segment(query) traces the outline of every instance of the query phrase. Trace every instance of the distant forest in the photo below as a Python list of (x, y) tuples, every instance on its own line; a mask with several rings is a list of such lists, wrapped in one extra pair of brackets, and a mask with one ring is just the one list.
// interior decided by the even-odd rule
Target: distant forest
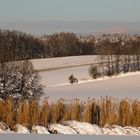
[(47, 58), (58, 57), (69, 56), (90, 55), (139, 55), (140, 53), (140, 36), (138, 35), (129, 35), (111, 34), (109, 35), (105, 34), (99, 36), (101, 37), (94, 37), (93, 35), (85, 36), (79, 36), (73, 33), (57, 33), (52, 35), (40, 37), (35, 37), (22, 32), (5, 30), (0, 30), (0, 61), (3, 62), (18, 60), (36, 59), (41, 58)]

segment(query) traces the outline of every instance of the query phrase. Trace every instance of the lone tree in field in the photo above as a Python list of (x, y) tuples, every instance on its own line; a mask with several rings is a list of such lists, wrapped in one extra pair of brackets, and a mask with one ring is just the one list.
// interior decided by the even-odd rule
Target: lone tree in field
[(70, 83), (73, 84), (74, 83), (78, 83), (78, 79), (73, 76), (73, 73), (70, 77), (69, 75), (69, 79), (68, 77)]

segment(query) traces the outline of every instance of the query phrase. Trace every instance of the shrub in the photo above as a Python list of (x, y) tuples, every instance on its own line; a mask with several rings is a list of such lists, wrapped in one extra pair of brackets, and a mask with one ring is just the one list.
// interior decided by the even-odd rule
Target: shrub
[(99, 71), (97, 66), (93, 66), (93, 64), (89, 69), (89, 75), (94, 79), (96, 79), (100, 77), (101, 75)]

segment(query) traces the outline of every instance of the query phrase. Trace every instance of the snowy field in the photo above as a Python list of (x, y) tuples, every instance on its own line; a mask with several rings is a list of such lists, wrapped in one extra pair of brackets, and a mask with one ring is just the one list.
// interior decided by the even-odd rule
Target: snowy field
[(97, 56), (93, 55), (88, 55), (90, 56), (78, 56), (66, 57), (50, 58), (45, 59), (33, 60), (32, 61), (34, 65), (34, 68), (37, 70), (48, 70), (61, 68), (66, 67), (78, 66), (91, 64), (97, 62), (97, 60), (96, 62)]
[[(51, 58), (47, 59), (35, 60), (32, 61), (35, 68), (35, 69), (39, 71), (39, 74), (41, 79), (41, 83), (46, 86), (45, 90), (46, 96), (49, 96), (49, 99), (52, 101), (62, 98), (70, 99), (75, 98), (80, 98), (81, 100), (85, 100), (89, 97), (99, 98), (102, 96), (112, 96), (118, 98), (126, 98), (124, 97), (133, 98), (140, 98), (140, 92), (139, 94), (140, 88), (139, 84), (140, 82), (140, 72), (129, 73), (124, 75), (124, 74), (118, 75), (120, 76), (110, 78), (108, 77), (101, 78), (97, 80), (92, 80), (89, 75), (88, 70), (92, 63), (97, 63), (97, 56), (77, 56), (75, 57)], [(77, 78), (78, 78), (79, 82), (78, 84), (70, 85), (68, 81), (68, 77), (72, 74)]]
[(140, 128), (138, 127), (131, 127), (129, 126), (123, 127), (116, 125), (111, 126), (109, 125), (105, 125), (104, 127), (100, 127), (96, 125), (83, 122), (71, 121), (67, 121), (69, 122), (64, 122), (61, 124), (50, 124), (47, 128), (40, 126), (33, 126), (31, 130), (30, 130), (26, 127), (18, 124), (16, 125), (15, 126), (13, 131), (12, 132), (9, 128), (5, 128), (5, 125), (1, 123), (0, 124), (1, 128), (0, 129), (0, 133), (21, 134), (28, 134), (32, 133), (37, 134), (56, 134), (73, 135), (79, 135), (77, 134), (84, 135), (93, 135), (91, 136), (98, 135), (108, 135), (125, 136), (140, 136)]

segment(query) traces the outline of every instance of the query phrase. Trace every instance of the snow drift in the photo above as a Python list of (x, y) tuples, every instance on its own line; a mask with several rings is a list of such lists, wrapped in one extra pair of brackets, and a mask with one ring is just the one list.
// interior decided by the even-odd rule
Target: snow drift
[(3, 126), (5, 126), (4, 123), (0, 123), (0, 133), (10, 133), (27, 134), (31, 133), (42, 134), (64, 134), (75, 135), (79, 134), (86, 135), (113, 135), (136, 136), (140, 136), (140, 127), (136, 128), (137, 127), (131, 127), (129, 126), (123, 127), (116, 125), (111, 126), (107, 124), (103, 127), (100, 127), (94, 124), (90, 124), (85, 122), (69, 121), (65, 122), (61, 123), (63, 124), (50, 124), (48, 127), (48, 129), (42, 126), (34, 126), (33, 125), (32, 130), (27, 129), (26, 127), (19, 124), (15, 125), (14, 130), (15, 131), (10, 131), (10, 129), (6, 129), (8, 128)]
[(33, 126), (32, 129), (33, 132), (39, 134), (50, 134), (48, 131), (48, 129), (44, 127), (40, 126)]

